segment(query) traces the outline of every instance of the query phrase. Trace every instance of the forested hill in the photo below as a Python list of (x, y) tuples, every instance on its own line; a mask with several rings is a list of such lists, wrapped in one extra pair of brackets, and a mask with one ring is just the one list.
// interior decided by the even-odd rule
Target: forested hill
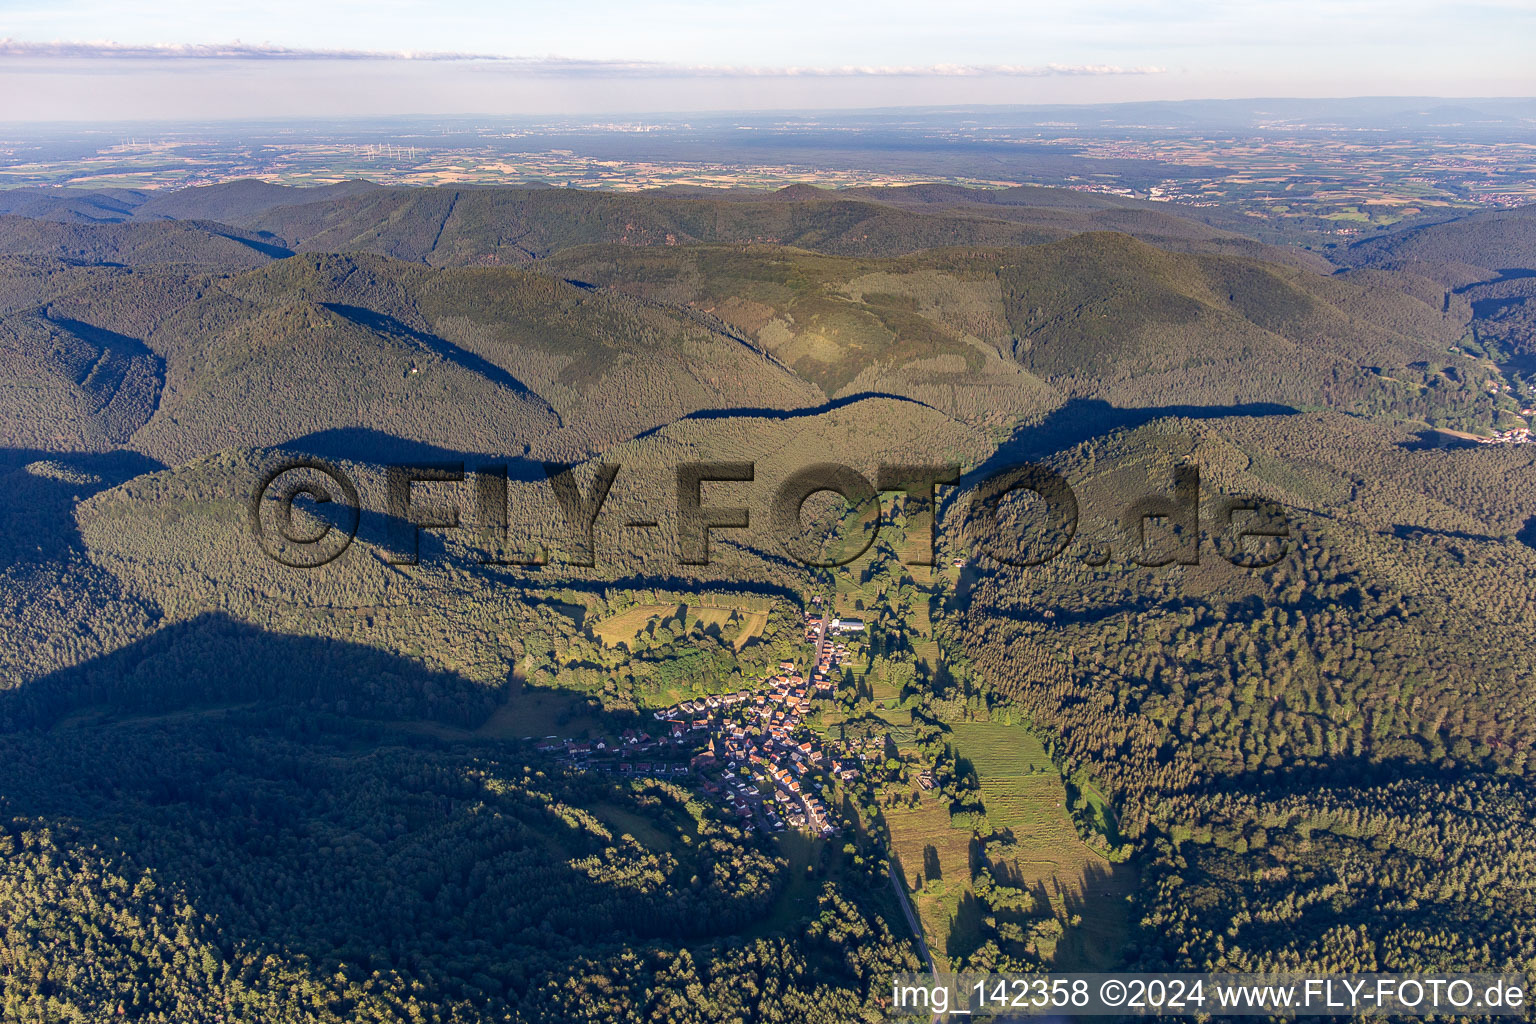
[(1025, 188), (980, 191), (933, 186), (853, 189), (834, 192), (793, 186), (769, 195), (750, 190), (680, 196), (669, 190), (627, 195), (545, 188), (399, 188), (352, 182), (318, 188), (291, 188), (251, 180), (161, 193), (115, 190), (110, 193), (63, 194), (36, 190), (0, 191), (0, 213), (78, 225), (164, 221), (214, 221), (258, 233), (273, 244), (301, 251), (367, 251), (437, 265), (523, 262), (572, 245), (612, 242), (636, 245), (671, 245), (703, 242), (779, 244), (844, 255), (888, 256), (943, 245), (1021, 245), (1093, 230), (1122, 231), (1177, 250), (1232, 252), (1322, 268), (1325, 261), (1297, 250), (1263, 246), (1242, 235), (1176, 215), (1163, 205), (1057, 189)]
[[(892, 188), (615, 194), (544, 188), (386, 188), (354, 181), (312, 190), (238, 182), (177, 192), (0, 190), (0, 632), (0, 1015), (9, 1020), (846, 1021), (883, 1020), (884, 978), (919, 961), (891, 881), (909, 865), (957, 938), (936, 954), (977, 970), (1092, 964), (1168, 969), (1536, 969), (1532, 630), (1536, 591), (1536, 445), (1512, 444), (1536, 408), (1533, 219), (1519, 210), (1412, 223), (1355, 247), (1276, 248), (1162, 205), (1057, 189)], [(804, 613), (827, 594), (868, 625), (867, 643), (819, 711), (844, 730), (888, 730), (870, 777), (928, 765), (940, 780), (928, 797), (859, 783), (835, 792), (851, 828), (816, 845), (755, 833), (673, 768), (623, 778), (572, 769), (537, 751), (543, 740), (609, 742), (683, 698), (741, 692), (808, 651)], [(770, 511), (779, 484), (813, 463), (960, 466), (966, 486), (942, 490), (934, 568), (902, 564), (919, 522), (890, 494), (883, 533), (853, 565), (815, 572), (790, 557)], [(356, 540), (318, 569), (279, 565), (252, 532), (252, 494), (264, 471), (321, 459), (360, 492)], [(1044, 566), (1008, 566), (988, 554), (971, 483), (1028, 458), (1061, 472), (1081, 501), (1073, 543)], [(1200, 468), (1199, 563), (1140, 564), (1135, 501), (1169, 496), (1187, 466)], [(754, 478), (702, 484), (707, 506), (749, 510), (750, 526), (713, 530), (708, 566), (680, 558), (677, 465), (752, 462)], [(1063, 844), (1116, 884), (1039, 902), (1019, 878), (1046, 783)], [(1220, 501), (1261, 496), (1287, 521), (1285, 556), (1269, 567), (1237, 566)], [(546, 475), (572, 465), (579, 501), (617, 469), (589, 545)], [(806, 503), (806, 529), (837, 540), (873, 532), (834, 504)], [(466, 477), (417, 483), (408, 509), (391, 500), (386, 467), (403, 461)], [(291, 493), (316, 537), (346, 516)], [(1032, 506), (1002, 503), (1005, 535), (1028, 536)], [(1039, 763), (976, 738), (1024, 736)]]
[(1348, 258), (1353, 262), (1375, 265), (1428, 264), (1455, 264), (1498, 270), (1519, 269), (1536, 270), (1536, 228), (1536, 208), (1517, 207), (1511, 209), (1486, 211), (1423, 225), (1411, 225), (1356, 244), (1349, 249)]

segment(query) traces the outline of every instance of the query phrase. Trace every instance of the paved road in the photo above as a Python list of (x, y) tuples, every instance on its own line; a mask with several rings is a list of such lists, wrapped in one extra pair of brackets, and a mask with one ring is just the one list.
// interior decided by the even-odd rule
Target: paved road
[[(899, 904), (916, 941), (919, 951), (931, 975), (937, 973), (934, 962), (926, 944), (921, 926), (907, 894), (900, 870), (893, 860), (888, 873)], [(939, 1024), (939, 1016), (935, 1013), (931, 1018), (932, 1024)]]
[(926, 944), (920, 923), (911, 904), (902, 879), (899, 867), (893, 862), (890, 867), (889, 876), (900, 906), (917, 943), (920, 952), (930, 972), (936, 973), (934, 962)]

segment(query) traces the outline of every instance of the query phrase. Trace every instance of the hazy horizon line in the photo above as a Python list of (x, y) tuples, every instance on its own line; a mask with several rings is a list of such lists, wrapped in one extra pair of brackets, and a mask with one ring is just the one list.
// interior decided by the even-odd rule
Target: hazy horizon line
[(109, 41), (31, 41), (0, 37), (0, 57), (47, 60), (158, 61), (400, 62), (463, 63), (498, 66), (517, 74), (572, 76), (684, 78), (705, 77), (784, 78), (807, 77), (1027, 77), (1165, 74), (1166, 69), (1158, 65), (1074, 64), (1050, 62), (1035, 65), (974, 63), (800, 65), (709, 65), (625, 58), (576, 58), (553, 55), (519, 55), (444, 51), (408, 51), (300, 48), (267, 43), (125, 44)]
[(1111, 101), (1097, 100), (983, 104), (978, 103), (894, 104), (854, 106), (836, 108), (778, 107), (726, 109), (626, 110), (621, 109), (574, 113), (493, 113), (470, 111), (444, 112), (407, 112), (384, 114), (320, 114), (254, 115), (223, 118), (194, 117), (90, 118), (59, 119), (51, 122), (0, 119), (0, 127), (35, 130), (55, 123), (84, 128), (113, 126), (128, 123), (165, 126), (256, 125), (275, 123), (310, 123), (335, 124), (424, 120), (535, 121), (543, 119), (584, 122), (612, 118), (641, 119), (653, 121), (680, 118), (728, 119), (734, 117), (802, 116), (823, 119), (841, 115), (912, 112), (1030, 111), (1063, 108), (1091, 109), (1096, 108), (1152, 107), (1210, 104), (1276, 103), (1316, 104), (1381, 101), (1536, 103), (1536, 93), (1516, 95), (1468, 95), (1380, 93), (1315, 97), (1282, 94)]

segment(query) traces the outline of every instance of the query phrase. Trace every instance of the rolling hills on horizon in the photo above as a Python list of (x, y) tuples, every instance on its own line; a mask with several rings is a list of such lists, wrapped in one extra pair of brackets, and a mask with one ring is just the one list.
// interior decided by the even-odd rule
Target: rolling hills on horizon
[[(30, 221), (7, 236), (12, 260), (31, 261), (8, 308), (49, 303), (27, 330), (38, 337), (67, 335), (71, 323), (151, 347), (168, 372), (166, 401), (183, 401), (182, 364), (214, 334), (230, 333), (212, 363), (241, 362), (240, 321), (263, 315), (266, 338), (324, 330), (372, 332), (406, 362), (375, 378), (403, 375), (420, 391), (426, 362), (485, 379), (485, 384), (586, 428), (577, 394), (603, 376), (580, 362), (545, 368), (527, 362), (540, 347), (574, 354), (592, 343), (537, 336), (564, 317), (616, 316), (634, 321), (627, 329), (599, 328), (598, 335), (672, 333), (718, 347), (719, 355), (698, 357), (744, 383), (743, 371), (774, 376), (776, 364), (817, 386), (828, 399), (889, 390), (960, 413), (967, 392), (982, 387), (991, 405), (1014, 415), (1042, 415), (1066, 396), (1090, 395), (1133, 406), (1155, 392), (1174, 402), (1196, 402), (1217, 389), (1225, 400), (1412, 410), (1427, 383), (1462, 392), (1462, 422), (1497, 418), (1480, 390), (1487, 366), (1449, 351), (1469, 317), (1465, 302), (1405, 268), (1340, 275), (1254, 261), (1250, 254), (1195, 254), (1093, 229), (1012, 248), (955, 243), (954, 189), (939, 189), (904, 214), (912, 243), (871, 240), (882, 208), (823, 198), (761, 202), (633, 199), (542, 190), (477, 190), (462, 195), (482, 212), (459, 211), (459, 192), (426, 190), (401, 206), (399, 190), (372, 189), (319, 201), (271, 205), (297, 190), (234, 184), (181, 200), (192, 213), (256, 211), (253, 219), (300, 235), (223, 228), (204, 220), (85, 225)], [(397, 264), (357, 263), (364, 252), (428, 264), (467, 237), (491, 249), (468, 262), (494, 261), (506, 238), (473, 233), (476, 215), (547, 239), (521, 255), (522, 266), (566, 281), (522, 314), (504, 296), (544, 285), (509, 271), (459, 271), (433, 277)], [(604, 435), (608, 442), (705, 409), (807, 405), (810, 397), (745, 397), (760, 386), (756, 379), (731, 399), (722, 391), (668, 404)], [(813, 222), (817, 252), (760, 238), (752, 221), (720, 220), (719, 212), (764, 209)], [(310, 262), (316, 281), (293, 276), (285, 253), (323, 243), (347, 254), (341, 263)], [(258, 313), (263, 304), (238, 293), (255, 290), (319, 304)], [(552, 256), (533, 260), (553, 239), (527, 218), (558, 226), (567, 240)], [(479, 334), (487, 317), (520, 334), (512, 345)], [(879, 255), (841, 255), (853, 230)], [(1218, 383), (1234, 359), (1244, 365), (1236, 389)], [(1069, 207), (1124, 210), (1074, 193)], [(228, 279), (229, 269), (269, 265), (275, 271)], [(740, 251), (698, 241), (702, 234), (749, 245)], [(653, 219), (615, 219), (635, 202)], [(317, 419), (298, 433), (349, 425)], [(506, 428), (518, 434), (520, 415), (507, 413)], [(174, 317), (161, 296), (179, 295)], [(652, 394), (656, 385), (637, 384), (632, 394)], [(610, 296), (580, 294), (595, 284)], [(1122, 365), (1136, 372), (1114, 384)], [(577, 384), (569, 398), (550, 393)]]
[[(18, 1020), (235, 1018), (280, 1021), (874, 1021), (890, 973), (936, 962), (960, 970), (1536, 970), (1536, 851), (1524, 818), (1536, 802), (1530, 633), (1536, 601), (1536, 445), (1522, 443), (1536, 402), (1536, 219), (1519, 210), (1420, 220), (1326, 252), (1273, 245), (1160, 205), (1062, 189), (924, 186), (713, 195), (534, 188), (387, 188), (356, 180), (313, 190), (244, 181), (178, 191), (0, 192), (0, 627), (19, 640), (0, 659), (0, 962), (0, 1016)], [(840, 763), (795, 759), (841, 829), (823, 836), (776, 833), (715, 761), (733, 734), (602, 760), (677, 719), (684, 732), (809, 654), (807, 615), (860, 620), (794, 736)], [(810, 567), (793, 558), (775, 515), (778, 488), (803, 468), (830, 462), (876, 479), (881, 466), (955, 465), (961, 484), (939, 488), (931, 566), (909, 557), (926, 536), (919, 503), (888, 488), (879, 523), (819, 494), (797, 520), (819, 543), (869, 544), (847, 564)], [(268, 468), (319, 459), (361, 493), (354, 539), (317, 569), (277, 564), (251, 526), (286, 511), (299, 547), (345, 531), (341, 490), (251, 495)], [(1073, 530), (1056, 558), (1026, 566), (1001, 558), (1039, 530), (1039, 503), (976, 500), (981, 479), (1027, 462), (1049, 467), (1074, 490)], [(699, 485), (700, 503), (751, 521), (710, 531), (710, 565), (683, 560), (681, 463), (752, 463)], [(430, 470), (400, 501), (387, 468), (404, 462)], [(1236, 534), (1245, 514), (1283, 518), (1285, 535)], [(1194, 542), (1198, 557), (1150, 558), (1154, 545)], [(586, 539), (571, 506), (599, 495)], [(575, 495), (549, 482), (567, 466)]]

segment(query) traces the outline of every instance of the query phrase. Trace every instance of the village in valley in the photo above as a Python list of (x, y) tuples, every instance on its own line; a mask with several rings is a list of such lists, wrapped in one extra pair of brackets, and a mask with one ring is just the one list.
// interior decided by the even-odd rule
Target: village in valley
[[(813, 907), (823, 880), (848, 872), (873, 874), (889, 885), (940, 970), (966, 964), (1097, 964), (1092, 950), (1114, 948), (1128, 925), (1126, 895), (1135, 883), (1109, 802), (1088, 778), (1068, 778), (1024, 721), (978, 686), (969, 664), (946, 645), (945, 601), (970, 561), (961, 551), (946, 552), (936, 568), (913, 571), (896, 554), (905, 539), (895, 533), (789, 602), (735, 594), (693, 595), (646, 589), (613, 591), (584, 616), (574, 601), (550, 608), (574, 627), (561, 649), (536, 648), (523, 670), (515, 722), (547, 724), (544, 739), (522, 736), (560, 770), (608, 778), (622, 791), (670, 790), (699, 819), (708, 817), (757, 837), (792, 870), (772, 918)], [(616, 814), (609, 827), (631, 832), (641, 824)]]
[(760, 828), (778, 833), (793, 828), (828, 837), (841, 829), (826, 800), (827, 787), (860, 779), (866, 762), (886, 760), (886, 745), (882, 736), (835, 742), (805, 724), (816, 700), (832, 698), (838, 686), (833, 673), (849, 658), (848, 638), (864, 634), (865, 623), (813, 610), (806, 614), (805, 642), (812, 645), (810, 672), (802, 672), (794, 661), (783, 660), (759, 688), (700, 697), (651, 712), (657, 727), (625, 729), (613, 745), (603, 739), (578, 741), (547, 737), (536, 748), (571, 767), (641, 777), (693, 777), (702, 792), (727, 806), (749, 831)]

